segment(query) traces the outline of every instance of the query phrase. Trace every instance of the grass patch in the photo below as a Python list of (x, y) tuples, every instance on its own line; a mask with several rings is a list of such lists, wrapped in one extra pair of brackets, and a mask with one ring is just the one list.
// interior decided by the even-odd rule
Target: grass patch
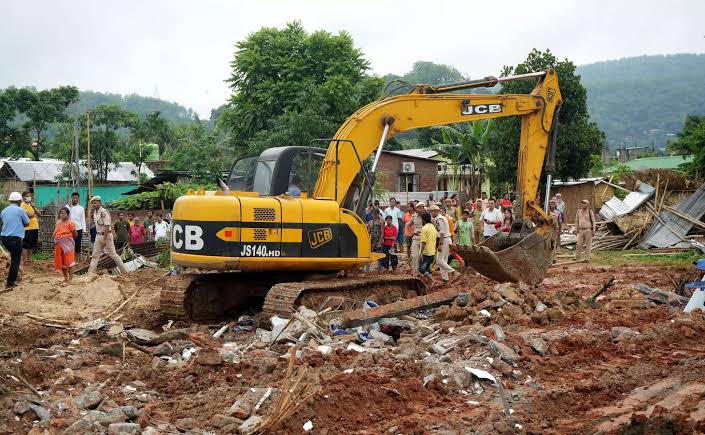
[[(693, 262), (701, 258), (705, 258), (705, 254), (695, 250), (684, 251), (673, 255), (657, 255), (648, 250), (634, 249), (624, 251), (618, 250), (599, 251), (592, 254), (592, 262), (596, 264), (601, 264), (613, 266), (626, 264), (635, 265), (643, 264), (644, 265), (655, 265), (678, 266), (686, 267), (692, 266)], [(643, 255), (633, 256), (629, 254), (653, 254), (651, 255)]]
[(36, 251), (32, 253), (33, 260), (38, 261), (44, 261), (48, 260), (53, 259), (53, 254), (51, 254), (44, 252)]

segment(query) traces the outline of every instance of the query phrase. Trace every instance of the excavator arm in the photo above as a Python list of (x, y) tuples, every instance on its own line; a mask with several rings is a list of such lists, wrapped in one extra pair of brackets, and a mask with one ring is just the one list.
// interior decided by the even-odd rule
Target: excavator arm
[[(547, 221), (551, 220), (535, 202), (544, 161), (554, 126), (557, 112), (562, 102), (557, 76), (554, 70), (504, 78), (490, 78), (439, 87), (424, 85), (415, 86), (409, 94), (387, 98), (368, 104), (350, 116), (339, 129), (331, 142), (321, 168), (313, 197), (335, 199), (341, 207), (357, 210), (362, 195), (351, 195), (351, 189), (362, 189), (359, 183), (360, 163), (376, 152), (375, 164), (386, 140), (401, 132), (414, 129), (471, 121), (517, 116), (522, 118), (518, 166), (518, 191), (520, 215), (527, 219), (539, 214)], [(531, 94), (468, 94), (448, 93), (478, 87), (488, 87), (505, 81), (539, 79)]]

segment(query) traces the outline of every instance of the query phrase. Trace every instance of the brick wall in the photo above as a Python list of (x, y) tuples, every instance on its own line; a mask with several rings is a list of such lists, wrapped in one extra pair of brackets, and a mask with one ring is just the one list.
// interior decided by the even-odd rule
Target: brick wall
[(411, 162), (415, 163), (415, 173), (419, 175), (418, 187), (417, 191), (427, 192), (436, 190), (437, 162), (430, 160), (392, 154), (392, 153), (383, 152), (378, 163), (377, 172), (385, 174), (377, 181), (381, 182), (385, 189), (391, 191), (404, 191), (403, 185), (400, 190), (399, 183), (399, 179), (401, 172), (401, 166), (402, 162)]

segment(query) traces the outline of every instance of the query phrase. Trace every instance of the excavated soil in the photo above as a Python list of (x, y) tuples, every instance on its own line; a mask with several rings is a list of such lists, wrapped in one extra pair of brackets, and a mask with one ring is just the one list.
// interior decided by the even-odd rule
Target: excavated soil
[[(492, 281), (473, 275), (463, 277), (452, 285), (470, 294), (468, 306), (445, 306), (408, 320), (411, 328), (395, 334), (396, 343), (365, 342), (364, 351), (348, 350), (349, 334), (326, 341), (308, 336), (301, 342), (264, 343), (256, 329), (272, 329), (259, 315), (257, 324), (213, 338), (213, 333), (232, 318), (213, 324), (189, 324), (162, 317), (158, 309), (159, 283), (143, 286), (164, 271), (144, 270), (122, 277), (77, 278), (74, 284), (64, 286), (48, 264), (37, 264), (24, 272), (24, 279), (13, 291), (0, 294), (0, 433), (104, 433), (111, 422), (107, 415), (122, 406), (135, 406), (138, 415), (119, 419), (155, 429), (151, 433), (234, 433), (247, 415), (226, 415), (235, 401), (265, 420), (281, 412), (282, 386), (287, 376), (289, 349), (293, 346), (300, 352), (292, 367), (305, 374), (292, 390), (293, 410), (272, 424), (267, 433), (304, 433), (304, 425), (311, 421), (313, 434), (538, 433), (595, 433), (656, 434), (705, 432), (705, 313), (682, 314), (679, 307), (649, 304), (633, 287), (636, 282), (670, 291), (675, 278), (692, 275), (692, 269), (663, 266), (598, 266), (579, 264), (552, 268), (540, 287), (497, 289)], [(199, 350), (190, 359), (173, 353), (158, 359), (151, 354), (158, 345), (151, 343), (121, 349), (129, 328), (144, 328), (157, 333), (184, 329), (181, 339)], [(478, 336), (497, 338), (493, 325), (507, 335), (503, 343), (517, 358), (506, 364)], [(101, 330), (85, 329), (86, 322), (103, 319), (138, 289), (137, 294)], [(83, 409), (76, 400), (93, 389), (100, 392), (100, 403), (91, 410)], [(598, 299), (596, 308), (589, 308), (584, 300), (614, 276), (614, 286)], [(492, 382), (471, 376), (465, 367), (485, 369), (501, 382), (503, 395)], [(438, 335), (443, 340), (461, 340), (445, 355), (432, 349)], [(51, 414), (43, 422), (34, 410), (21, 409), (30, 397)], [(546, 346), (540, 354), (528, 342), (538, 337)], [(477, 313), (486, 307), (491, 318)], [(30, 386), (42, 394), (33, 398)], [(181, 341), (171, 338), (169, 343), (176, 347)], [(542, 305), (548, 314), (537, 313)]]

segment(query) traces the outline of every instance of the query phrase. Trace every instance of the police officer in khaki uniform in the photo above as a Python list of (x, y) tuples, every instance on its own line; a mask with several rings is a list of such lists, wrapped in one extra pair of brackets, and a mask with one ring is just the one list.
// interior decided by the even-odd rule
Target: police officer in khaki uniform
[(106, 209), (101, 206), (102, 197), (98, 196), (92, 196), (91, 201), (93, 208), (93, 220), (95, 224), (97, 233), (93, 248), (91, 262), (89, 268), (88, 273), (94, 273), (101, 257), (104, 251), (109, 257), (113, 259), (121, 273), (128, 273), (120, 257), (116, 252), (113, 239), (111, 219), (110, 213)]
[(409, 220), (406, 228), (413, 229), (411, 246), (408, 255), (411, 267), (413, 273), (418, 273), (419, 269), (420, 249), (420, 238), (421, 230), (423, 226), (423, 222), (421, 217), (424, 212), (424, 205), (422, 202), (418, 202), (415, 208), (415, 212)]

